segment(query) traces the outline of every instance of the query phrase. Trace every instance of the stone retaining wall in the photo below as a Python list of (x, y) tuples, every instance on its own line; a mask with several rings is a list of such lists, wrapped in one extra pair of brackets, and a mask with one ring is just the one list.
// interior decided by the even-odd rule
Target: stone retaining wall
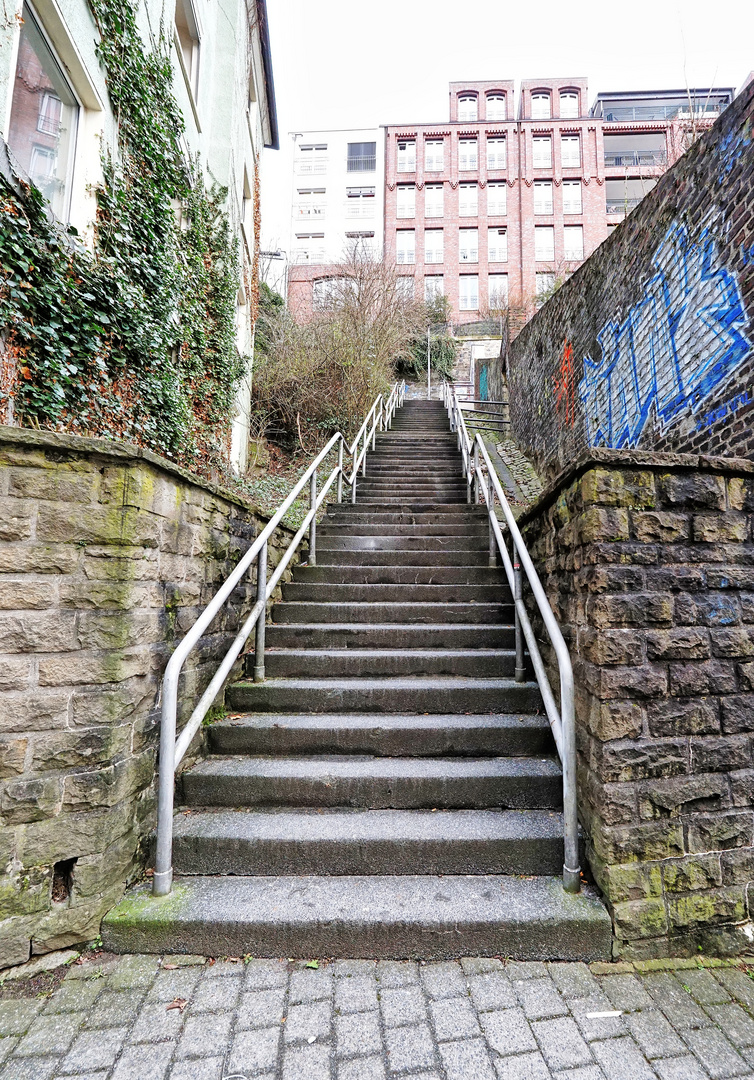
[[(752, 461), (666, 454), (596, 450), (561, 475), (521, 519), (524, 535), (570, 649), (575, 668), (580, 815), (589, 836), (588, 853), (593, 874), (605, 894), (613, 919), (618, 955), (642, 958), (708, 952), (729, 954), (752, 947), (751, 886), (754, 882), (754, 468)], [(558, 686), (553, 660), (549, 655), (553, 688)]]
[[(138, 866), (140, 844), (154, 823), (154, 777), (159, 718), (159, 685), (168, 656), (267, 519), (231, 493), (209, 485), (163, 459), (126, 444), (0, 426), (0, 967), (25, 961), (31, 955), (97, 936), (101, 916), (119, 897)], [(238, 589), (187, 663), (181, 692), (182, 720), (186, 719), (253, 598), (251, 581)], [(272, 566), (292, 534), (279, 529), (269, 555)]]

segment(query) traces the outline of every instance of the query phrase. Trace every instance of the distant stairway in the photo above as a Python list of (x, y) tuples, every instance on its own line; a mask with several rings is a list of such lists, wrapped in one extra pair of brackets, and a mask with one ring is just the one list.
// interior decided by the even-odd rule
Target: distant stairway
[(440, 402), (411, 401), (398, 413), (391, 431), (378, 435), (354, 504), (333, 504), (318, 531), (317, 566), (298, 566), (267, 628), (266, 682), (237, 682), (226, 691), (227, 708), (237, 716), (209, 728), (210, 756), (181, 775), (174, 833), (175, 882), (171, 896), (154, 899), (138, 891), (107, 917), (102, 931), (109, 947), (124, 951), (184, 951), (213, 955), (250, 953), (256, 956), (451, 957), (472, 954), (584, 959), (609, 957), (611, 922), (594, 897), (566, 895), (562, 889), (563, 839), (561, 772), (536, 683), (514, 682), (513, 606), (503, 570), (490, 567), (486, 510), (468, 504), (455, 440)]

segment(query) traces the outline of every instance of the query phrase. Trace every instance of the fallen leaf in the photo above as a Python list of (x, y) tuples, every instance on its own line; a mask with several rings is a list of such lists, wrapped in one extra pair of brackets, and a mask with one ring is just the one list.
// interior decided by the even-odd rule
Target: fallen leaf
[(207, 965), (210, 966), (214, 965), (216, 962), (216, 958), (211, 957), (207, 959)]
[(166, 1011), (169, 1011), (177, 1009), (182, 1013), (188, 1003), (187, 999), (178, 997), (166, 1007)]
[(163, 970), (176, 970), (179, 965), (175, 963), (164, 963), (162, 966)]
[(319, 969), (319, 964), (317, 960), (312, 960), (304, 964), (305, 968), (312, 969)]

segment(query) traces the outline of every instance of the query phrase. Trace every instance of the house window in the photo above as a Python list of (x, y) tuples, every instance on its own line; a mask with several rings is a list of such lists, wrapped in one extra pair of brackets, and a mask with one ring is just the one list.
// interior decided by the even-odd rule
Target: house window
[(549, 136), (535, 136), (533, 139), (533, 167), (537, 168), (552, 169), (552, 138)]
[(375, 235), (373, 231), (346, 231), (347, 247), (350, 252), (357, 252), (366, 256), (371, 256), (375, 254)]
[(504, 216), (507, 212), (507, 185), (504, 183), (489, 183), (487, 186), (487, 213), (489, 217), (496, 216)]
[(415, 185), (399, 185), (397, 188), (397, 207), (396, 214), (397, 218), (411, 218), (415, 217)]
[(540, 120), (545, 119), (550, 119), (552, 114), (551, 109), (551, 98), (549, 93), (543, 92), (533, 93), (531, 99), (531, 118)]
[(433, 275), (425, 277), (424, 282), (424, 297), (426, 303), (430, 303), (435, 300), (444, 295), (444, 279), (442, 275)]
[(506, 168), (507, 161), (506, 148), (506, 142), (505, 138), (487, 138), (487, 166), (488, 170), (501, 170)]
[(478, 118), (478, 104), (476, 95), (463, 95), (458, 97), (458, 121), (470, 121), (475, 122)]
[(553, 214), (553, 185), (551, 181), (534, 181), (534, 214)]
[(462, 311), (474, 311), (478, 310), (479, 303), (478, 288), (478, 275), (461, 275), (459, 279), (459, 309)]
[(397, 264), (413, 264), (415, 261), (415, 230), (397, 230), (396, 257)]
[(489, 307), (494, 310), (498, 310), (506, 307), (508, 300), (508, 274), (490, 274), (488, 277), (488, 299)]
[(502, 121), (506, 120), (507, 113), (506, 104), (506, 98), (504, 94), (495, 93), (487, 95), (486, 104), (486, 119), (489, 121)]
[(507, 229), (503, 228), (490, 228), (488, 231), (488, 262), (506, 262), (508, 257), (507, 233)]
[(199, 61), (200, 57), (200, 37), (195, 13), (191, 0), (177, 0), (175, 8), (175, 29), (187, 82), (195, 101), (198, 100)]
[(459, 187), (459, 216), (467, 216), (476, 217), (478, 213), (478, 187), (476, 183), (462, 183)]
[(396, 291), (399, 298), (406, 302), (413, 301), (415, 293), (415, 283), (413, 277), (403, 275), (396, 278)]
[(374, 187), (350, 187), (346, 188), (347, 196), (346, 214), (348, 218), (360, 218), (373, 217), (375, 213), (375, 208), (376, 200)]
[(538, 261), (554, 261), (554, 228), (551, 226), (535, 226), (535, 259)]
[(579, 117), (579, 97), (577, 92), (566, 91), (560, 93), (559, 99), (560, 111), (560, 118), (567, 119)]
[(357, 142), (355, 143), (348, 143), (347, 150), (347, 172), (360, 171), (374, 171), (376, 168), (376, 142)]
[(564, 227), (564, 256), (567, 261), (582, 261), (584, 257), (583, 230), (582, 225), (570, 225)]
[(581, 181), (577, 180), (575, 181), (563, 181), (562, 185), (563, 195), (563, 212), (566, 214), (582, 214), (582, 188)]
[(477, 170), (478, 166), (478, 143), (477, 139), (459, 139), (459, 171)]
[(443, 229), (431, 229), (424, 232), (424, 249), (425, 253), (424, 258), (425, 263), (443, 263), (444, 257)]
[(326, 189), (298, 189), (297, 212), (296, 216), (300, 218), (324, 217), (326, 212), (326, 203), (325, 201)]
[(414, 172), (416, 167), (416, 145), (415, 141), (399, 140), (397, 144), (397, 172)]
[(467, 262), (474, 263), (478, 262), (478, 229), (468, 229), (464, 228), (459, 230), (459, 262)]
[(327, 160), (327, 144), (303, 144), (298, 147), (299, 153), (297, 164), (297, 172), (300, 174), (320, 174), (326, 172)]
[(541, 307), (543, 303), (551, 297), (555, 288), (555, 275), (552, 273), (536, 273), (535, 280), (536, 280), (535, 291), (536, 306)]
[(444, 213), (444, 189), (442, 184), (427, 184), (424, 189), (425, 207), (425, 217), (442, 217)]
[(16, 161), (49, 202), (54, 214), (61, 220), (67, 220), (69, 211), (75, 146), (79, 112), (79, 104), (31, 11), (24, 5), (11, 107), (10, 122), (7, 143)]
[(444, 140), (425, 140), (425, 172), (442, 172), (444, 168)]
[(308, 233), (296, 233), (296, 246), (293, 252), (293, 261), (299, 263), (311, 262), (315, 263), (320, 262), (324, 259), (324, 233), (318, 233), (314, 234)]
[(581, 163), (580, 148), (580, 141), (578, 136), (564, 136), (561, 137), (561, 164), (563, 168), (579, 168)]

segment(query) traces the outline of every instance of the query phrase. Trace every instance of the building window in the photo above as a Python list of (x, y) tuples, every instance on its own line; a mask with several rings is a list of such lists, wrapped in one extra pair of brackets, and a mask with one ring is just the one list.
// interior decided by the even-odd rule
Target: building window
[(506, 262), (508, 257), (507, 233), (507, 229), (503, 228), (490, 228), (488, 231), (488, 262)]
[(507, 116), (506, 99), (505, 94), (495, 93), (493, 94), (488, 94), (486, 100), (486, 119), (489, 121), (505, 121)]
[(478, 310), (479, 303), (478, 288), (478, 275), (461, 275), (459, 279), (459, 309), (462, 311), (474, 311)]
[(367, 217), (374, 217), (376, 201), (374, 187), (347, 187), (347, 199), (346, 214), (348, 218)]
[(196, 17), (191, 0), (177, 0), (175, 8), (175, 29), (187, 82), (195, 101), (198, 100), (199, 61), (200, 57), (200, 39)]
[(415, 234), (414, 230), (397, 230), (396, 257), (397, 264), (414, 264), (415, 260)]
[(504, 183), (489, 183), (487, 186), (487, 213), (489, 217), (496, 216), (504, 216), (507, 212), (507, 185)]
[(345, 235), (348, 242), (347, 247), (349, 251), (371, 256), (375, 253), (375, 235), (373, 231), (347, 231)]
[(80, 105), (28, 7), (24, 5), (11, 107), (8, 145), (19, 165), (44, 195), (58, 219), (68, 220), (76, 137)]
[(324, 257), (324, 233), (310, 234), (303, 234), (296, 234), (296, 246), (293, 252), (293, 261), (299, 263), (311, 262), (315, 263), (323, 261)]
[(478, 143), (477, 139), (459, 139), (459, 171), (465, 171), (476, 170), (478, 167)]
[(531, 95), (531, 118), (539, 120), (550, 119), (552, 114), (550, 94), (545, 92), (538, 92)]
[(415, 141), (399, 140), (397, 144), (397, 172), (414, 172), (416, 168), (416, 145)]
[(443, 229), (431, 229), (424, 232), (424, 249), (425, 253), (424, 258), (425, 263), (443, 263), (444, 257)]
[(442, 217), (444, 213), (444, 189), (442, 184), (429, 184), (424, 187), (425, 209), (425, 217)]
[(478, 262), (478, 229), (468, 229), (464, 228), (459, 230), (459, 262), (467, 262), (474, 263)]
[(582, 261), (584, 257), (583, 230), (582, 225), (570, 225), (564, 227), (564, 256), (567, 261)]
[(546, 261), (550, 262), (554, 261), (554, 228), (551, 226), (535, 226), (535, 259), (538, 261)]
[(508, 297), (508, 278), (507, 274), (490, 274), (488, 277), (488, 299), (489, 307), (494, 310), (498, 310), (507, 307)]
[(581, 181), (566, 181), (564, 180), (562, 184), (563, 196), (563, 210), (564, 214), (582, 214), (582, 188)]
[(444, 139), (425, 140), (425, 172), (442, 172), (444, 168)]
[(298, 147), (299, 154), (297, 164), (297, 172), (300, 174), (321, 174), (326, 171), (327, 163), (327, 144), (303, 144)]
[(507, 161), (506, 148), (506, 138), (487, 138), (487, 170), (501, 170), (506, 168)]
[(425, 303), (431, 303), (435, 300), (444, 295), (444, 279), (442, 275), (433, 275), (425, 277), (424, 282), (424, 295)]
[(399, 185), (397, 188), (397, 207), (396, 214), (397, 218), (411, 218), (415, 217), (415, 185)]
[(537, 307), (541, 307), (553, 294), (555, 287), (555, 275), (552, 273), (541, 273), (537, 272), (535, 278), (535, 298)]
[(552, 138), (549, 136), (535, 136), (533, 139), (533, 167), (537, 168), (552, 169)]
[(579, 114), (579, 97), (578, 93), (570, 91), (560, 92), (559, 98), (560, 118), (565, 119), (578, 118)]
[(324, 217), (326, 212), (326, 200), (325, 202), (326, 189), (298, 189), (297, 212), (296, 216), (301, 218)]
[(399, 298), (407, 302), (413, 301), (415, 293), (415, 284), (413, 276), (399, 276), (396, 280), (396, 291)]
[(553, 214), (553, 185), (551, 181), (534, 181), (534, 214)]
[(347, 171), (374, 171), (376, 168), (376, 142), (357, 142), (355, 143), (348, 143), (347, 152)]
[(459, 187), (459, 216), (474, 217), (478, 216), (478, 187), (476, 183), (461, 183)]
[(458, 99), (458, 120), (464, 122), (468, 121), (475, 122), (478, 118), (478, 103), (476, 95), (461, 95)]
[(564, 136), (561, 136), (561, 164), (563, 168), (579, 168), (581, 163), (580, 148), (580, 141), (578, 136)]

